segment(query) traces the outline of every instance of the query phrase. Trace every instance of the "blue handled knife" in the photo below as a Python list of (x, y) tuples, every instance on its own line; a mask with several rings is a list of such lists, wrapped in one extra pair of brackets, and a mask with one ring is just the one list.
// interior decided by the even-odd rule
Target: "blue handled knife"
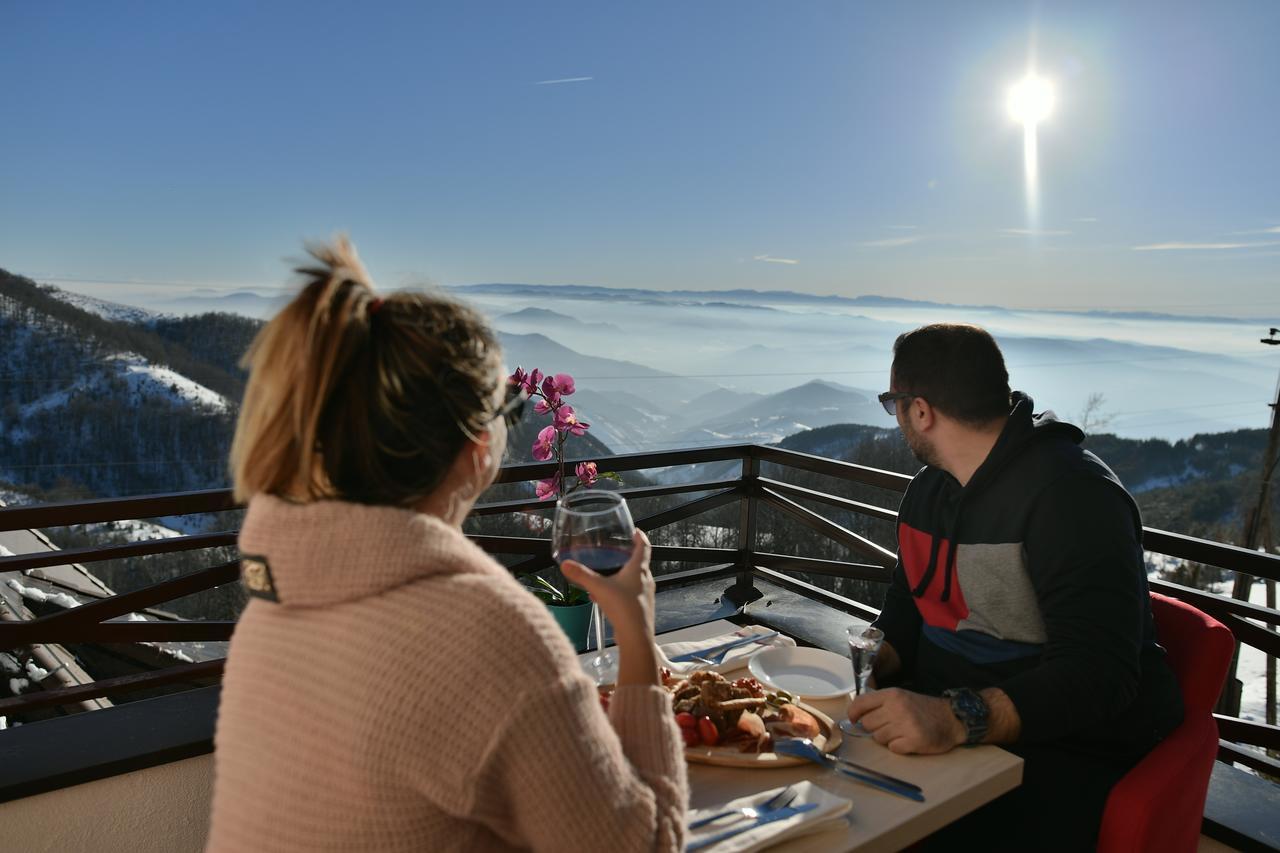
[(752, 830), (762, 825), (792, 817), (818, 808), (818, 803), (806, 803), (798, 806), (786, 807), (768, 812), (761, 815), (749, 823), (725, 831), (713, 836), (691, 842), (686, 847), (686, 853), (700, 850), (724, 840)]

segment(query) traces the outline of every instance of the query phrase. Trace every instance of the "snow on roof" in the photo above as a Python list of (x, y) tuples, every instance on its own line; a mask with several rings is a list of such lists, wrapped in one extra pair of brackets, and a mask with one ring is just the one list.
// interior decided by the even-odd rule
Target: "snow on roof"
[(68, 609), (80, 606), (81, 602), (66, 593), (56, 593), (52, 594), (36, 587), (25, 586), (15, 579), (8, 580), (8, 586), (24, 597), (40, 603), (48, 602)]

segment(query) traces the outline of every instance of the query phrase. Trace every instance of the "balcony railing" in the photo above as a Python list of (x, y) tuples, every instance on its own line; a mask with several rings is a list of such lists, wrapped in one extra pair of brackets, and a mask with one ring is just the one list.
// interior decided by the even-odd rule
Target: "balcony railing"
[[(646, 498), (677, 498), (670, 506), (636, 520), (637, 526), (654, 536), (653, 560), (659, 590), (716, 579), (731, 581), (723, 596), (741, 607), (759, 596), (758, 580), (867, 620), (876, 617), (875, 607), (824, 587), (824, 577), (886, 584), (894, 563), (894, 551), (854, 528), (876, 521), (891, 529), (898, 497), (911, 479), (904, 475), (771, 447), (735, 445), (610, 457), (606, 466), (619, 473), (694, 466), (730, 474), (677, 485), (648, 485), (620, 490), (634, 502)], [(38, 644), (100, 644), (213, 641), (229, 640), (234, 621), (109, 621), (238, 580), (238, 563), (225, 561), (180, 577), (25, 621), (0, 621), (0, 651)], [(211, 491), (0, 509), (0, 532), (5, 531), (218, 512), (237, 509), (229, 491)], [(28, 693), (0, 700), (0, 717), (158, 688), (206, 685), (221, 677), (224, 661), (212, 660)], [(1151, 589), (1188, 602), (1227, 624), (1239, 644), (1280, 657), (1280, 611), (1155, 579)], [(235, 530), (123, 544), (0, 557), (0, 572), (234, 546)], [(1280, 557), (1146, 527), (1143, 540), (1146, 550), (1259, 578), (1280, 580)], [(1280, 777), (1280, 764), (1257, 748), (1280, 751), (1280, 727), (1219, 714), (1220, 758)], [(766, 508), (842, 547), (852, 559), (828, 559), (763, 549), (760, 514)], [(543, 536), (474, 534), (472, 539), (520, 573), (551, 567), (550, 541)], [(703, 519), (736, 508), (736, 547), (661, 545), (661, 531), (679, 522)], [(474, 519), (547, 513), (549, 504), (529, 497), (477, 504)], [(830, 479), (879, 496), (886, 505), (787, 482), (799, 475)], [(507, 466), (497, 484), (518, 484), (553, 476), (554, 462)], [(845, 525), (827, 516), (833, 514), (859, 522)], [(694, 564), (694, 568), (670, 567), (671, 563)]]

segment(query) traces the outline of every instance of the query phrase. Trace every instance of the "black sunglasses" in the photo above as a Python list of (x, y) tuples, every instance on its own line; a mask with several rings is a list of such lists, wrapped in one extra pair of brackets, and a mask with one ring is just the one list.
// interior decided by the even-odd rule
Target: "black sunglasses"
[(509, 383), (506, 389), (504, 403), (489, 417), (490, 422), (501, 416), (510, 431), (522, 418), (526, 403), (529, 398), (523, 386), (518, 384)]
[(921, 396), (905, 392), (898, 392), (888, 391), (879, 394), (877, 398), (887, 413), (892, 416), (896, 416), (897, 412), (897, 402), (900, 400), (910, 400)]

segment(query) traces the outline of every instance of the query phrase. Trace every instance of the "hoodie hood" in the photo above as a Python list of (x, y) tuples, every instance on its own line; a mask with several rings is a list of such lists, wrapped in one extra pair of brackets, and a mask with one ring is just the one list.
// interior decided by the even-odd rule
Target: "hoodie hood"
[[(506, 574), (505, 570), (456, 528), (435, 517), (406, 509), (335, 501), (293, 503), (267, 494), (252, 497), (239, 539), (247, 585), (254, 594), (290, 607), (324, 606), (364, 598), (426, 577), (456, 574)], [(259, 565), (265, 565), (266, 584), (261, 584)]]
[[(934, 536), (927, 568), (919, 583), (912, 588), (913, 595), (922, 598), (940, 568), (944, 573), (944, 585), (940, 600), (945, 602), (950, 599), (955, 571), (956, 536), (965, 502), (997, 478), (998, 474), (1031, 443), (1059, 437), (1078, 445), (1084, 438), (1084, 433), (1078, 427), (1059, 420), (1051, 410), (1033, 415), (1034, 402), (1030, 396), (1022, 392), (1012, 392), (1013, 407), (1003, 430), (986, 458), (965, 486), (961, 487), (955, 479), (946, 474), (946, 479), (953, 487), (941, 489), (937, 495), (936, 515), (944, 520), (940, 534)], [(943, 542), (949, 543), (940, 557)]]

